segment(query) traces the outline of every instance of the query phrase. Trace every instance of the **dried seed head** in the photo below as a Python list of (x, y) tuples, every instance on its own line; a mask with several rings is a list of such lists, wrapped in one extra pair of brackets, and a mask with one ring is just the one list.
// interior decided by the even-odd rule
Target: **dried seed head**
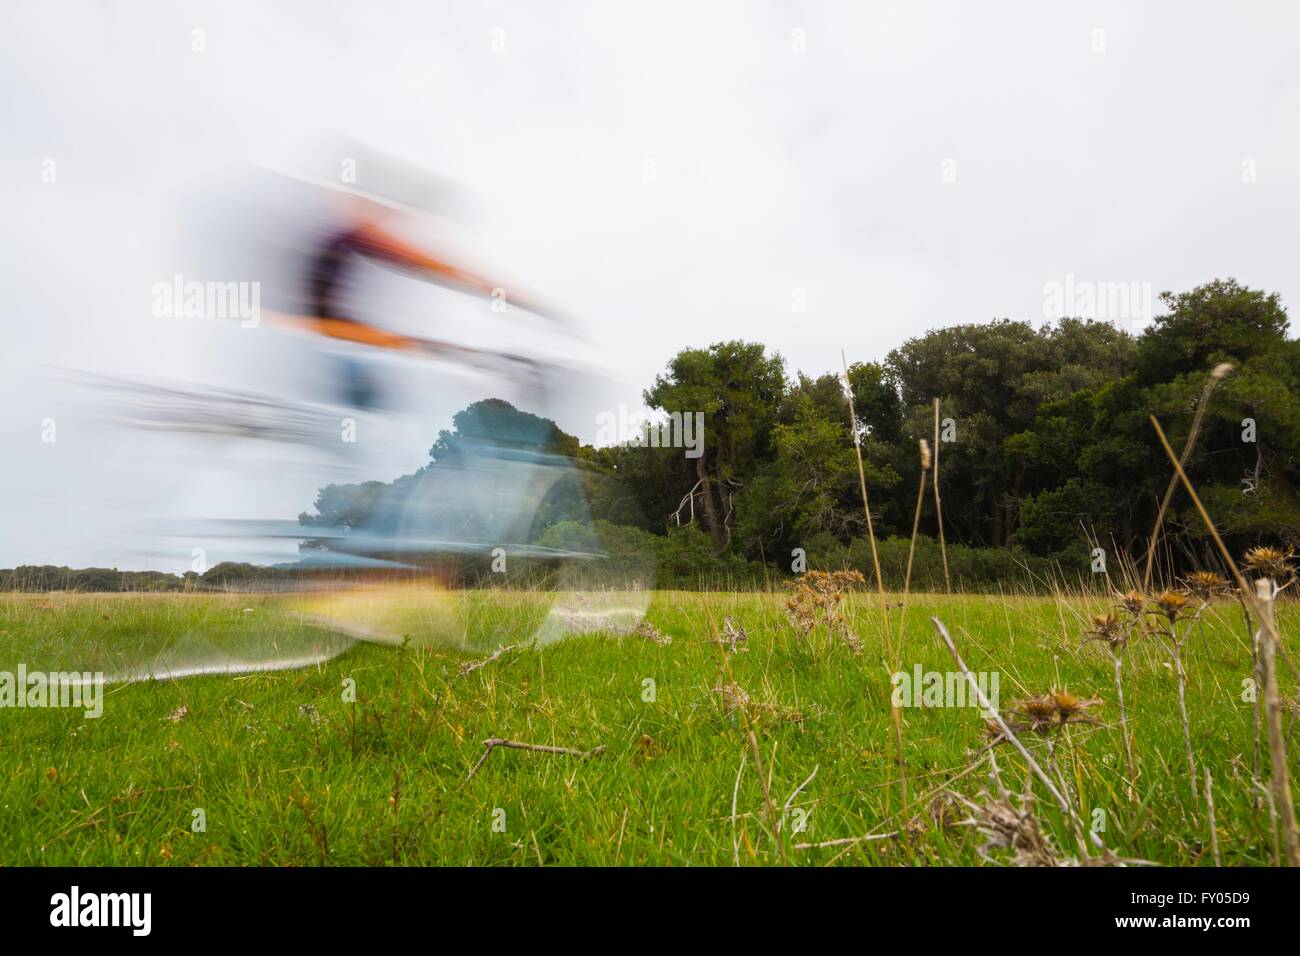
[(1017, 701), (1012, 705), (1014, 711), (1027, 721), (1030, 730), (1043, 731), (1049, 729), (1055, 722), (1059, 712), (1055, 702), (1049, 695)]
[(1293, 572), (1292, 560), (1295, 553), (1289, 549), (1285, 552), (1278, 548), (1267, 546), (1260, 546), (1248, 550), (1244, 556), (1244, 564), (1248, 570), (1259, 575), (1274, 578), (1284, 578), (1290, 576)]
[(1043, 833), (1033, 810), (1032, 797), (1021, 798), (1021, 806), (1016, 808), (1009, 793), (996, 799), (983, 790), (979, 796), (985, 801), (982, 805), (971, 803), (973, 822), (978, 832), (987, 840), (977, 851), (982, 859), (995, 862), (990, 851), (999, 849), (1010, 850), (1012, 864), (1019, 867), (1038, 867), (1067, 865), (1047, 834)]
[(1087, 711), (1101, 703), (1098, 699), (1083, 700), (1065, 689), (1055, 689), (1047, 697), (1055, 704), (1061, 723), (1077, 722), (1083, 720), (1087, 717)]
[(1137, 590), (1132, 590), (1122, 596), (1120, 606), (1124, 608), (1126, 611), (1135, 616), (1141, 614), (1145, 607), (1145, 603), (1141, 594)]
[(789, 595), (785, 604), (787, 615), (791, 623), (802, 635), (807, 636), (820, 624), (826, 625), (856, 651), (860, 646), (856, 637), (851, 632), (842, 605), (848, 591), (865, 584), (865, 578), (858, 570), (832, 572), (808, 571), (796, 581), (785, 583)]
[(662, 632), (649, 621), (642, 620), (635, 629), (631, 632), (633, 635), (663, 646), (672, 644), (672, 637)]
[(1177, 619), (1178, 615), (1187, 605), (1187, 597), (1179, 592), (1171, 590), (1165, 590), (1155, 598), (1156, 607), (1172, 622)]
[(1126, 646), (1128, 638), (1127, 632), (1114, 613), (1110, 613), (1092, 616), (1093, 629), (1085, 638), (1085, 642), (1092, 640), (1097, 640), (1105, 642), (1113, 649), (1121, 649)]
[(1206, 599), (1222, 591), (1227, 587), (1228, 583), (1222, 576), (1214, 572), (1194, 572), (1184, 577), (1184, 583), (1189, 591), (1202, 599)]
[(1090, 722), (1089, 711), (1101, 703), (1099, 699), (1081, 699), (1066, 689), (1055, 689), (1042, 696), (1013, 702), (1013, 711), (1025, 720), (1029, 729), (1041, 732), (1046, 732), (1068, 723)]
[(723, 634), (716, 640), (721, 644), (727, 647), (730, 652), (747, 651), (748, 635), (744, 627), (735, 623), (732, 618), (728, 616), (724, 620)]
[(922, 471), (926, 471), (930, 469), (931, 465), (931, 455), (929, 445), (926, 439), (923, 438), (918, 441), (919, 447), (921, 467)]
[(1212, 372), (1212, 378), (1216, 380), (1221, 380), (1233, 371), (1233, 367), (1231, 363), (1221, 363), (1214, 368)]

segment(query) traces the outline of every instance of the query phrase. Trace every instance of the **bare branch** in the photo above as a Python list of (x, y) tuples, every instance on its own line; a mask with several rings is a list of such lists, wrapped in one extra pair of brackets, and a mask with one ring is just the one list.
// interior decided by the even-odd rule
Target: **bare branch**
[(534, 744), (498, 738), (489, 738), (483, 741), (485, 749), (483, 754), (467, 776), (466, 784), (470, 781), (485, 762), (494, 749), (500, 748), (524, 750), (534, 752), (572, 756), (587, 760), (602, 754), (606, 749), (605, 745), (600, 745), (588, 751), (547, 745)]

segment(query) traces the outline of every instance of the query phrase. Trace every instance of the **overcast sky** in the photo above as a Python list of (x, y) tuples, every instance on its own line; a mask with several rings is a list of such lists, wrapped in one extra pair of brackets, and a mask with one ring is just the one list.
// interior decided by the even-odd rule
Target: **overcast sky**
[[(752, 2), (222, 3), (8, 3), (0, 17), (0, 279), (3, 472), (0, 476), (0, 563), (160, 564), (123, 546), (121, 516), (194, 510), (291, 517), (308, 506), (318, 475), (278, 476), (274, 495), (253, 466), (222, 475), (199, 458), (126, 447), (45, 374), (53, 367), (200, 379), (226, 336), (151, 315), (149, 291), (161, 278), (180, 196), (234, 157), (269, 162), (316, 133), (342, 133), (421, 164), (470, 188), (482, 202), (478, 236), (491, 270), (559, 301), (582, 321), (604, 371), (619, 384), (602, 402), (632, 401), (677, 350), (734, 337), (760, 341), (786, 356), (790, 372), (836, 370), (842, 347), (852, 360), (870, 360), (931, 327), (1005, 317), (1044, 321), (1049, 283), (1131, 283), (1156, 293), (1230, 275), (1295, 303), (1300, 200), (1300, 96), (1294, 57), (1300, 7), (1279, 3), (990, 3)], [(408, 438), (394, 459), (417, 465), (441, 421)], [(590, 441), (599, 409), (581, 407), (560, 423)], [(45, 418), (58, 422), (57, 442), (40, 442)]]

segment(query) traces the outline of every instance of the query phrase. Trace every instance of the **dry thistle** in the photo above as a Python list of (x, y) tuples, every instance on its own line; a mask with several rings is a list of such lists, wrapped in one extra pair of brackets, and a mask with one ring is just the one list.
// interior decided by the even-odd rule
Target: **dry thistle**
[(724, 707), (724, 713), (729, 714), (734, 711), (744, 709), (748, 715), (751, 705), (751, 697), (740, 685), (733, 681), (724, 681), (720, 678), (714, 689), (721, 699)]
[(863, 575), (855, 570), (830, 572), (810, 571), (803, 574), (797, 582), (787, 582), (785, 586), (790, 593), (785, 605), (790, 623), (806, 638), (819, 623), (825, 625), (856, 653), (861, 650), (860, 641), (852, 632), (842, 609), (843, 599), (851, 588), (865, 584)]
[(995, 849), (1007, 849), (1012, 851), (1012, 864), (1019, 867), (1053, 867), (1061, 865), (1061, 856), (1049, 838), (1042, 830), (1032, 809), (1032, 797), (1022, 797), (1022, 807), (1017, 809), (1008, 793), (996, 799), (985, 790), (978, 795), (984, 799), (981, 803), (966, 802), (972, 811), (971, 822), (987, 840), (978, 852), (982, 859), (994, 862), (988, 851)]
[(1098, 698), (1082, 699), (1064, 689), (1054, 689), (1047, 694), (1037, 697), (1014, 701), (1011, 705), (1013, 719), (1006, 723), (1014, 730), (1025, 729), (1042, 734), (1047, 734), (1065, 725), (1082, 723), (1091, 724), (1096, 722), (1089, 712), (1103, 702)]
[(1177, 591), (1165, 590), (1156, 597), (1154, 602), (1156, 609), (1168, 619), (1171, 624), (1176, 621), (1180, 613), (1186, 608), (1188, 601), (1185, 595)]
[(1113, 613), (1108, 613), (1101, 615), (1092, 615), (1093, 630), (1084, 636), (1084, 644), (1095, 640), (1104, 642), (1113, 650), (1121, 650), (1128, 644), (1129, 632)]
[(771, 700), (760, 700), (753, 697), (733, 679), (725, 678), (720, 672), (713, 690), (722, 702), (724, 715), (729, 716), (739, 711), (743, 713), (748, 723), (754, 723), (764, 716), (780, 721), (800, 723), (805, 719), (805, 714), (796, 708), (792, 708)]
[(1141, 593), (1136, 590), (1132, 590), (1121, 596), (1119, 608), (1121, 607), (1135, 617), (1141, 615), (1145, 607), (1145, 601)]
[(650, 622), (646, 620), (642, 620), (632, 632), (633, 635), (652, 642), (661, 646), (666, 646), (672, 644), (672, 637), (662, 632)]
[(717, 641), (727, 647), (728, 651), (732, 653), (748, 650), (748, 636), (744, 627), (736, 624), (730, 617), (725, 617), (724, 622), (724, 628), (723, 635)]
[(1044, 732), (1050, 729), (1055, 724), (1058, 714), (1058, 710), (1053, 700), (1048, 696), (1033, 698), (1014, 702), (1012, 706), (1015, 713), (1028, 723), (1028, 729), (1038, 732)]
[(1245, 569), (1259, 576), (1285, 580), (1294, 573), (1294, 551), (1290, 549), (1284, 550), (1269, 546), (1259, 546), (1248, 550), (1243, 558)]
[(1100, 699), (1083, 700), (1065, 689), (1058, 689), (1053, 691), (1048, 695), (1057, 708), (1061, 724), (1073, 722), (1092, 722), (1091, 718), (1087, 715), (1087, 711), (1101, 703)]
[(1227, 580), (1217, 573), (1202, 571), (1189, 574), (1184, 577), (1184, 584), (1189, 592), (1205, 602), (1215, 595), (1223, 592), (1228, 586)]

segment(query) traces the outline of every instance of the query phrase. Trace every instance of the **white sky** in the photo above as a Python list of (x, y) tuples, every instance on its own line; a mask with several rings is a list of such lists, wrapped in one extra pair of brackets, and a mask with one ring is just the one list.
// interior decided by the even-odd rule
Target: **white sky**
[[(938, 326), (1003, 317), (1043, 320), (1045, 282), (1135, 282), (1177, 291), (1226, 275), (1294, 300), (1300, 198), (1300, 90), (1293, 65), (1300, 7), (1277, 3), (677, 3), (511, 3), (8, 3), (0, 17), (0, 309), (1, 563), (159, 564), (127, 553), (111, 513), (180, 513), (196, 499), (218, 512), (291, 516), (308, 507), (318, 475), (278, 476), (274, 494), (254, 466), (219, 475), (197, 458), (148, 455), (85, 417), (83, 407), (40, 375), (45, 365), (198, 378), (231, 336), (151, 316), (150, 292), (166, 253), (161, 223), (176, 194), (232, 157), (273, 158), (313, 133), (341, 132), (429, 167), (471, 188), (486, 204), (480, 239), (492, 269), (561, 303), (582, 319), (604, 371), (623, 386), (560, 421), (590, 441), (597, 411), (637, 397), (676, 350), (736, 337), (764, 342), (810, 374), (838, 368), (841, 347), (854, 359), (877, 359), (908, 337)], [(412, 467), (422, 459), (436, 426), (425, 428), (394, 456)], [(255, 381), (277, 353), (270, 347), (242, 370)], [(58, 421), (57, 443), (39, 442), (44, 417)], [(193, 29), (203, 29), (207, 52), (193, 52)], [(55, 160), (56, 181), (42, 181), (45, 159)], [(791, 308), (800, 289), (807, 311)]]

